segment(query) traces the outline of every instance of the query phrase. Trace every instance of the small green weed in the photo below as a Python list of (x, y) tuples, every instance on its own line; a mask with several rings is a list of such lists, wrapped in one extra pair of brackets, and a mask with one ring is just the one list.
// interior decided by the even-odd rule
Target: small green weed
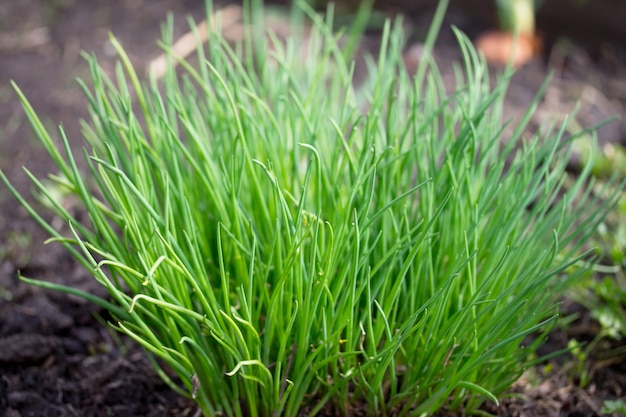
[(622, 400), (606, 400), (601, 410), (602, 413), (607, 414), (611, 414), (626, 415), (626, 402)]
[(21, 266), (26, 265), (30, 260), (32, 255), (31, 250), (32, 236), (26, 232), (21, 232), (9, 231), (0, 244), (0, 261), (10, 259), (12, 263)]

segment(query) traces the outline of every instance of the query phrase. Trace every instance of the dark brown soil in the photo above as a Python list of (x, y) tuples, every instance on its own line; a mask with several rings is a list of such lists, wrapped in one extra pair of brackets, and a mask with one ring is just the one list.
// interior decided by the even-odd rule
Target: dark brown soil
[[(59, 246), (41, 244), (47, 236), (0, 186), (0, 416), (198, 416), (197, 407), (173, 393), (151, 369), (141, 349), (113, 333), (105, 326), (106, 313), (80, 299), (28, 286), (18, 280), (18, 270), (26, 276), (73, 285), (92, 292), (101, 292), (85, 270), (75, 264)], [(170, 10), (175, 16), (175, 37), (187, 31), (185, 15), (201, 20), (205, 11), (203, 1), (149, 0), (94, 0), (87, 2), (68, 0), (22, 0), (0, 2), (0, 167), (21, 192), (29, 192), (31, 186), (21, 168), (25, 165), (40, 177), (54, 171), (41, 146), (37, 144), (9, 82), (15, 80), (48, 126), (63, 124), (73, 146), (81, 146), (79, 119), (86, 116), (84, 97), (73, 79), (87, 76), (88, 67), (78, 54), (82, 50), (96, 54), (105, 68), (112, 69), (114, 60), (107, 34), (113, 31), (140, 69), (160, 53), (155, 41), (160, 37), (160, 25)], [(553, 114), (567, 112), (581, 101), (580, 125), (589, 125), (611, 116), (624, 114), (626, 99), (626, 26), (602, 24), (602, 17), (596, 22), (576, 22), (582, 12), (576, 10), (568, 21), (550, 9), (538, 19), (547, 41), (545, 54), (521, 69), (513, 80), (505, 112), (513, 118), (524, 110), (549, 70), (554, 72), (554, 79), (534, 119), (534, 127)], [(582, 388), (570, 356), (564, 355), (528, 374), (513, 388), (513, 395), (499, 407), (488, 405), (488, 411), (503, 416), (599, 416), (604, 399), (626, 399), (626, 368), (623, 358), (603, 358), (602, 353), (621, 345), (609, 341), (599, 344), (586, 368), (591, 372), (591, 380)], [(468, 3), (458, 2), (447, 18), (446, 27), (453, 23), (473, 37), (493, 23), (493, 9), (467, 8)], [(565, 347), (570, 336), (589, 341), (597, 334), (597, 326), (584, 310), (569, 305), (581, 316), (574, 327), (554, 332), (545, 352)], [(432, 1), (393, 3), (409, 13), (408, 21), (417, 43), (428, 24), (428, 10), (432, 11)], [(445, 29), (435, 50), (446, 78), (453, 79), (451, 62), (460, 58), (451, 32)], [(599, 130), (601, 144), (626, 143), (626, 124), (622, 120)], [(610, 14), (616, 0), (588, 1), (586, 17)], [(414, 65), (414, 48), (408, 45), (406, 58), (408, 66)]]

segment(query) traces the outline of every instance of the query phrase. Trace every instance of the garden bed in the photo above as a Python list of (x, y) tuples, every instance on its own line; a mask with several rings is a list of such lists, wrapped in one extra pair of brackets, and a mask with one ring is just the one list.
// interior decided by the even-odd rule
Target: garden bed
[[(27, 276), (73, 285), (92, 292), (101, 292), (87, 272), (78, 267), (57, 245), (42, 246), (41, 242), (47, 237), (5, 191), (0, 191), (0, 415), (101, 416), (108, 415), (131, 416), (193, 416), (197, 412), (194, 404), (172, 393), (152, 370), (140, 349), (132, 343), (122, 340), (104, 326), (108, 316), (96, 307), (76, 298), (27, 286), (17, 280), (17, 270)], [(128, 51), (137, 68), (146, 67), (159, 53), (154, 41), (159, 38), (159, 25), (170, 10), (176, 15), (175, 38), (185, 32), (184, 16), (189, 13), (199, 21), (204, 15), (203, 2), (141, 1), (105, 2), (50, 2), (31, 0), (0, 6), (0, 166), (23, 193), (31, 187), (20, 169), (24, 164), (40, 177), (53, 169), (44, 151), (34, 140), (18, 102), (8, 83), (12, 79), (22, 88), (44, 120), (51, 125), (63, 123), (71, 143), (80, 144), (78, 119), (85, 116), (85, 101), (73, 79), (87, 74), (87, 64), (78, 56), (81, 49), (95, 53), (106, 68), (112, 69), (114, 60), (107, 34), (112, 31)], [(535, 127), (555, 113), (569, 112), (579, 99), (582, 107), (578, 119), (581, 125), (589, 125), (616, 114), (623, 114), (626, 101), (625, 38), (595, 40), (588, 45), (578, 39), (578, 43), (560, 37), (562, 28), (550, 33), (551, 26), (540, 27), (553, 41), (544, 55), (522, 68), (513, 79), (504, 112), (511, 117), (521, 114), (550, 69), (555, 72), (554, 79), (532, 123)], [(499, 415), (561, 415), (566, 416), (597, 415), (604, 401), (626, 396), (625, 365), (608, 361), (599, 352), (587, 366), (592, 371), (590, 383), (581, 389), (569, 355), (558, 358), (526, 375), (513, 389), (518, 396), (489, 411)], [(544, 349), (557, 350), (566, 346), (570, 336), (589, 341), (597, 332), (597, 326), (584, 311), (572, 304), (568, 309), (579, 314), (576, 325), (555, 332)], [(460, 59), (456, 39), (445, 29), (434, 52), (446, 76), (452, 80), (452, 62)], [(485, 29), (489, 20), (472, 17), (453, 8), (443, 26), (455, 24), (472, 36)], [(603, 146), (626, 143), (624, 120), (600, 129), (599, 140)], [(417, 37), (429, 21), (427, 14), (414, 14), (409, 17), (407, 26)], [(415, 65), (419, 43), (408, 47), (405, 57), (408, 66)], [(371, 42), (376, 45), (376, 36), (373, 32)]]

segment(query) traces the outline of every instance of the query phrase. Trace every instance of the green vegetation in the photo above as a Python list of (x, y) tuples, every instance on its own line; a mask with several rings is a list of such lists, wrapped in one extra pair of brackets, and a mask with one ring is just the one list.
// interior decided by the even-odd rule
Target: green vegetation
[[(523, 34), (531, 35), (535, 33), (535, 18), (537, 8), (541, 6), (546, 0), (495, 0), (502, 29), (512, 32), (516, 32)], [(584, 4), (587, 0), (571, 0), (572, 7), (580, 6)]]
[[(616, 340), (622, 340), (626, 335), (626, 198), (623, 194), (618, 202), (594, 235), (591, 241), (597, 246), (602, 258), (602, 264), (595, 267), (594, 272), (575, 286), (568, 296), (587, 308), (600, 325), (601, 329), (596, 338), (584, 349), (587, 353), (603, 338), (610, 338)], [(610, 144), (603, 147), (600, 152), (591, 152), (588, 146), (589, 138), (577, 142), (576, 149), (583, 159), (590, 159), (593, 164), (592, 172), (596, 180), (596, 188), (601, 187), (612, 178), (626, 179), (626, 172), (623, 168), (626, 155), (623, 147), (615, 144)]]
[[(444, 10), (441, 4), (416, 75), (406, 73), (402, 59), (403, 38), (399, 25), (386, 24), (379, 56), (369, 60), (369, 79), (355, 87), (352, 76), (354, 67), (330, 21), (312, 15), (313, 27), (307, 39), (267, 39), (256, 31), (244, 44), (233, 48), (216, 32), (205, 49), (197, 49), (198, 66), (179, 61), (185, 74), (178, 76), (171, 65), (164, 79), (141, 83), (126, 54), (112, 37), (121, 61), (112, 79), (89, 57), (92, 83), (83, 85), (92, 119), (84, 124), (86, 172), (82, 171), (62, 129), (60, 144), (53, 140), (20, 90), (15, 87), (35, 132), (60, 170), (49, 179), (79, 199), (89, 220), (82, 223), (62, 206), (47, 184), (28, 174), (52, 211), (70, 225), (68, 234), (56, 230), (1, 176), (12, 192), (49, 233), (87, 268), (111, 295), (105, 300), (75, 289), (23, 278), (27, 282), (80, 295), (110, 310), (114, 327), (142, 344), (164, 379), (181, 394), (193, 397), (206, 416), (295, 416), (303, 409), (313, 414), (328, 406), (345, 415), (354, 407), (366, 407), (372, 415), (422, 415), (445, 408), (473, 411), (508, 388), (531, 362), (557, 314), (557, 300), (574, 280), (588, 272), (581, 244), (595, 231), (616, 198), (611, 186), (591, 194), (589, 163), (573, 182), (566, 181), (565, 170), (575, 136), (564, 137), (568, 124), (548, 126), (534, 137), (521, 137), (535, 105), (523, 115), (511, 138), (503, 138), (502, 104), (509, 72), (491, 88), (487, 68), (465, 36), (456, 32), (464, 55), (455, 90), (449, 93), (429, 53)], [(165, 363), (180, 379), (173, 379), (159, 366)], [(303, 21), (303, 13), (295, 10), (294, 21)], [(531, 333), (534, 341), (520, 347)]]
[(530, 35), (533, 35), (535, 31), (535, 0), (496, 0), (500, 23), (503, 29), (515, 33)]

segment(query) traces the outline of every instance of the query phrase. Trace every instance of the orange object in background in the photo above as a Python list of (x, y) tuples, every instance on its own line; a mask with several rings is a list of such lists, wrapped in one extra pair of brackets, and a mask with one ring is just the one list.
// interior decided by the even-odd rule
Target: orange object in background
[(505, 66), (511, 58), (513, 67), (518, 68), (528, 62), (541, 53), (542, 47), (542, 40), (537, 34), (521, 34), (516, 37), (511, 33), (501, 31), (493, 30), (484, 33), (476, 39), (475, 44), (478, 50), (482, 52), (489, 63), (494, 65)]

